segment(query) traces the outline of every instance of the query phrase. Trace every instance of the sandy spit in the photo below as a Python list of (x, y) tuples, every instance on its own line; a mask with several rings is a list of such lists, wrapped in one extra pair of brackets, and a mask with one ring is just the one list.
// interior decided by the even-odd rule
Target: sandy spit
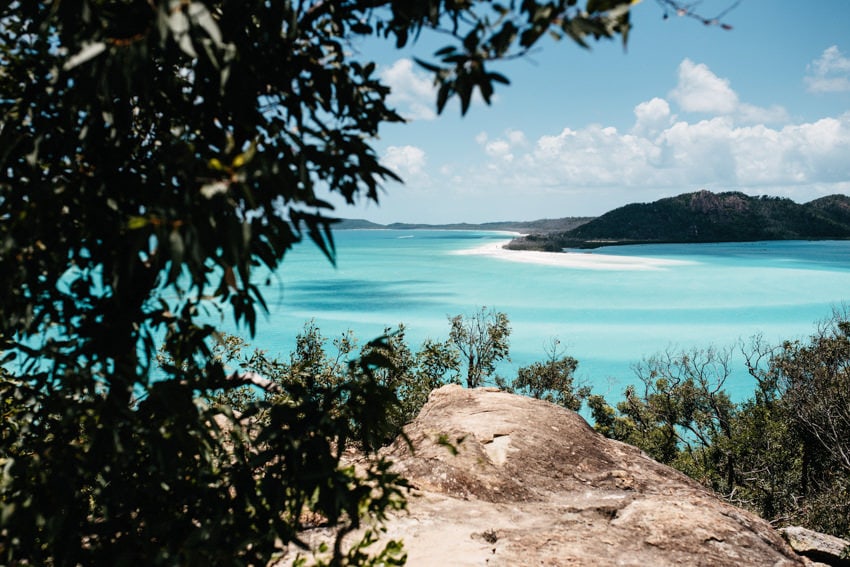
[(645, 257), (621, 256), (593, 253), (593, 251), (556, 253), (550, 252), (509, 250), (503, 247), (508, 241), (500, 241), (473, 248), (453, 252), (459, 255), (474, 255), (485, 256), (508, 261), (590, 270), (638, 271), (645, 270), (657, 270), (677, 266), (694, 264), (688, 261)]

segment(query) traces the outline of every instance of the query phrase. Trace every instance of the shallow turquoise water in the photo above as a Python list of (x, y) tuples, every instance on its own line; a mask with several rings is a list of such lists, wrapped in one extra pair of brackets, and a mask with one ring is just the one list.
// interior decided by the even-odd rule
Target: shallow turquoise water
[[(253, 344), (272, 353), (288, 354), (305, 321), (314, 318), (324, 334), (331, 336), (350, 328), (363, 340), (380, 335), (385, 327), (405, 322), (412, 347), (428, 337), (442, 339), (448, 334), (448, 316), (471, 312), (485, 304), (510, 315), (512, 361), (499, 368), (501, 374), (511, 378), (516, 368), (542, 358), (544, 345), (555, 336), (580, 363), (577, 376), (600, 392), (616, 397), (627, 383), (635, 381), (630, 365), (647, 356), (665, 349), (731, 345), (761, 332), (770, 342), (810, 335), (816, 322), (828, 316), (832, 308), (850, 297), (850, 242), (773, 242), (691, 245), (647, 245), (596, 249), (593, 254), (678, 260), (683, 263), (646, 270), (601, 270), (523, 263), (479, 255), (459, 255), (455, 252), (507, 239), (500, 233), (448, 231), (339, 231), (335, 233), (339, 265), (333, 267), (313, 245), (304, 244), (292, 251), (265, 291), (271, 313), (260, 320)], [(753, 386), (740, 365), (730, 389), (738, 398), (749, 393)], [(258, 274), (257, 281), (264, 281), (269, 274)]]

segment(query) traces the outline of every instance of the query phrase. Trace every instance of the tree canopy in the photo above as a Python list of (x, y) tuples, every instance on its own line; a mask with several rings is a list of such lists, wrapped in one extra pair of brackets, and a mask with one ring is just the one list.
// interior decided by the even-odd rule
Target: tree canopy
[[(439, 108), (452, 96), (458, 96), (465, 111), (475, 89), (488, 101), (494, 84), (506, 79), (485, 69), (488, 62), (527, 51), (546, 31), (566, 34), (578, 41), (628, 32), (628, 2), (590, 0), (583, 11), (572, 1), (541, 4), (529, 1), (514, 9), (487, 2), (406, 2), (344, 1), (327, 2), (91, 0), (76, 4), (64, 2), (11, 2), (2, 14), (2, 201), (3, 335), (9, 339), (42, 335), (48, 325), (75, 340), (38, 346), (38, 356), (72, 367), (82, 354), (88, 367), (119, 365), (124, 376), (137, 375), (135, 340), (146, 342), (142, 354), (150, 354), (155, 330), (165, 325), (182, 331), (173, 335), (172, 347), (192, 354), (194, 346), (177, 346), (195, 332), (195, 340), (210, 330), (193, 328), (197, 307), (209, 293), (231, 307), (236, 318), (252, 329), (263, 295), (250, 277), (254, 266), (277, 268), (287, 249), (307, 235), (334, 257), (323, 191), (339, 192), (349, 203), (361, 198), (377, 200), (380, 182), (396, 176), (379, 164), (371, 143), (381, 123), (401, 121), (386, 104), (388, 88), (375, 77), (375, 63), (358, 60), (347, 47), (356, 37), (378, 35), (402, 48), (427, 28), (445, 30), (457, 43), (437, 51), (438, 63), (428, 65), (439, 84)], [(151, 290), (176, 292), (177, 300), (152, 302)]]
[[(450, 42), (423, 65), (435, 75), (440, 111), (455, 96), (466, 113), (474, 91), (489, 102), (495, 85), (508, 79), (490, 70), (491, 61), (524, 54), (545, 35), (566, 36), (583, 45), (602, 37), (628, 36), (630, 0), (497, 3), (483, 0), (82, 0), (78, 2), (11, 0), (0, 9), (0, 331), (3, 350), (18, 358), (4, 370), (0, 391), (4, 419), (0, 436), (0, 551), (6, 564), (262, 564), (297, 537), (307, 508), (331, 524), (342, 521), (341, 534), (400, 502), (402, 484), (377, 458), (361, 473), (341, 464), (342, 449), (354, 438), (369, 448), (393, 405), (392, 392), (373, 377), (376, 368), (392, 365), (378, 347), (367, 352), (344, 384), (323, 384), (309, 378), (280, 393), (285, 403), (251, 402), (244, 414), (208, 401), (207, 395), (247, 383), (275, 387), (260, 377), (228, 372), (213, 351), (217, 332), (207, 313), (230, 313), (251, 331), (266, 302), (254, 276), (259, 268), (278, 269), (288, 249), (307, 237), (335, 259), (327, 192), (341, 194), (347, 202), (377, 200), (381, 183), (396, 176), (380, 164), (373, 144), (381, 124), (402, 120), (387, 104), (388, 88), (376, 77), (376, 65), (350, 48), (358, 38), (375, 37), (401, 48), (434, 29)], [(361, 561), (360, 547), (334, 549), (334, 561)], [(251, 419), (267, 409), (267, 426), (256, 430)], [(168, 363), (154, 372), (160, 347)]]
[(489, 378), (496, 370), (496, 364), (503, 360), (509, 360), (509, 348), (510, 324), (506, 314), (485, 306), (470, 315), (458, 315), (450, 318), (450, 333), (447, 343), (455, 350), (466, 365), (466, 385), (470, 388), (482, 386), (485, 379)]

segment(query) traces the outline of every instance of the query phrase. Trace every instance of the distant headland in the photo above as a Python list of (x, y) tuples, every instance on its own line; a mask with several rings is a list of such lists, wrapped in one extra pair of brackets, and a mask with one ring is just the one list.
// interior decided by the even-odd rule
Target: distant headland
[(511, 241), (506, 247), (510, 249), (560, 252), (568, 248), (577, 249), (626, 244), (736, 242), (770, 240), (818, 240), (850, 238), (850, 197), (843, 195), (830, 195), (802, 204), (786, 198), (764, 196), (752, 197), (739, 192), (715, 193), (703, 190), (651, 202), (630, 204), (613, 210), (599, 217), (571, 217), (523, 222), (497, 222), (481, 224), (450, 224), (446, 225), (400, 224), (381, 225), (360, 220), (342, 220), (337, 228), (495, 230), (520, 232), (525, 235)]
[(593, 248), (604, 246), (627, 244), (674, 243), (741, 242), (771, 240), (817, 240), (850, 238), (850, 197), (843, 195), (831, 195), (803, 204), (784, 198), (763, 196), (751, 197), (739, 192), (714, 193), (703, 190), (643, 204), (632, 204), (618, 208), (579, 226), (565, 231), (531, 234), (514, 240), (507, 247), (512, 249), (558, 251), (568, 248)]
[(532, 221), (513, 221), (491, 222), (479, 224), (465, 223), (439, 224), (395, 223), (384, 225), (361, 219), (341, 219), (333, 228), (344, 230), (353, 229), (419, 230), (473, 230), (517, 232), (525, 234), (538, 233), (563, 232), (571, 230), (594, 219), (596, 217), (568, 217), (556, 219), (544, 219)]

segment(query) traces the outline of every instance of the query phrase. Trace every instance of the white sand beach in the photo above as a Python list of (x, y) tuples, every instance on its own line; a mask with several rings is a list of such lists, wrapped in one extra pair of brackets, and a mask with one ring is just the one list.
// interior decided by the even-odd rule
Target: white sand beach
[(454, 252), (460, 255), (478, 255), (496, 258), (508, 261), (538, 264), (590, 270), (613, 270), (624, 271), (657, 270), (675, 266), (694, 264), (689, 261), (654, 258), (610, 255), (593, 253), (593, 251), (556, 253), (550, 252), (509, 250), (502, 247), (510, 241), (506, 240), (488, 244), (478, 247)]

